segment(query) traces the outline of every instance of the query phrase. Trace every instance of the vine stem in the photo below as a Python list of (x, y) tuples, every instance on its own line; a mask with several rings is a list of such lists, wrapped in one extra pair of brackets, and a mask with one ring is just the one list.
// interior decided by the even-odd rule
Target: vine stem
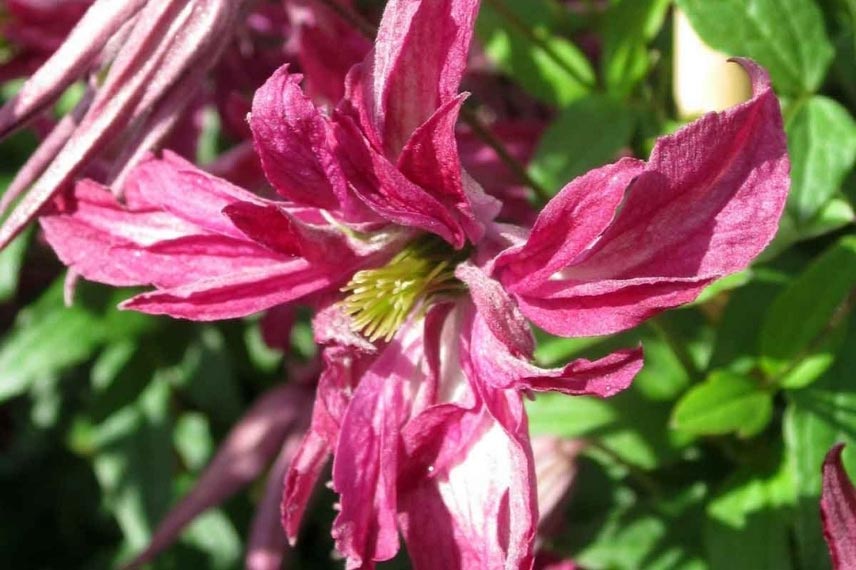
[[(519, 182), (530, 188), (538, 201), (542, 204), (546, 203), (551, 197), (550, 192), (530, 175), (525, 166), (513, 157), (499, 138), (468, 108), (461, 108), (461, 119), (472, 129), (473, 133), (495, 152), (503, 164), (512, 172)], [(377, 27), (353, 10), (339, 4), (334, 0), (314, 0), (329, 9), (368, 38), (373, 40), (377, 32)]]

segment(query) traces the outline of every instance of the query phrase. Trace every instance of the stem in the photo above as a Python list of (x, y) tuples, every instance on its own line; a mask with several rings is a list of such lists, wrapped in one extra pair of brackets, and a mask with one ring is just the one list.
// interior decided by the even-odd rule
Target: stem
[[(481, 140), (496, 152), (498, 157), (515, 176), (519, 182), (530, 188), (534, 193), (540, 203), (546, 203), (551, 197), (550, 193), (529, 175), (525, 167), (511, 155), (500, 140), (479, 120), (477, 116), (466, 108), (461, 109), (461, 118)], [(315, 0), (320, 4), (328, 8), (366, 37), (373, 40), (377, 32), (377, 27), (355, 11), (339, 4), (334, 0)]]

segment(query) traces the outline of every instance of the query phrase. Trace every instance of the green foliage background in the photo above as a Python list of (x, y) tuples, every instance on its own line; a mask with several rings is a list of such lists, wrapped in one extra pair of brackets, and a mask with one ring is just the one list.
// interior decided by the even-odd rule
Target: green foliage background
[[(647, 364), (632, 389), (610, 400), (543, 395), (528, 404), (533, 433), (583, 438), (589, 442), (563, 528), (548, 544), (592, 570), (825, 570), (829, 563), (819, 524), (820, 464), (825, 453), (837, 440), (852, 444), (844, 454), (849, 469), (856, 475), (856, 234), (853, 223), (856, 194), (856, 0), (611, 0), (605, 12), (571, 11), (558, 0), (484, 0), (477, 33), (487, 53), (512, 82), (551, 111), (553, 118), (529, 168), (534, 179), (554, 193), (571, 178), (612, 159), (623, 148), (645, 157), (656, 137), (680, 126), (671, 97), (672, 11), (677, 3), (704, 41), (727, 54), (750, 56), (769, 69), (783, 106), (793, 169), (791, 195), (778, 237), (752, 269), (713, 285), (695, 305), (668, 313), (626, 333), (606, 338), (566, 340), (539, 333), (537, 358), (544, 366), (643, 342)], [(74, 307), (63, 306), (61, 267), (31, 230), (0, 255), (0, 558), (7, 568), (110, 568), (144, 546), (159, 519), (192, 485), (230, 427), (258, 394), (286, 378), (289, 367), (308, 361), (314, 351), (305, 317), (295, 329), (292, 349), (285, 357), (263, 346), (256, 320), (201, 325), (116, 311), (116, 302), (132, 294), (81, 283)], [(153, 568), (240, 568), (245, 534), (261, 489), (258, 484), (199, 519)], [(289, 568), (338, 568), (330, 556), (331, 494), (321, 492)], [(5, 185), (36, 143), (24, 133), (0, 145), (0, 179)], [(597, 65), (579, 48), (578, 39), (593, 32), (601, 39)], [(219, 147), (216, 124), (207, 129), (201, 152), (211, 154)]]

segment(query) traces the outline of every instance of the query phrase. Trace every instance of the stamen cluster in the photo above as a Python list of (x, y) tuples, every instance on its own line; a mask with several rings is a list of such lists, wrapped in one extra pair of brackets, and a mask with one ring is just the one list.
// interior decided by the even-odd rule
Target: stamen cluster
[(410, 244), (383, 267), (359, 271), (341, 291), (349, 293), (344, 302), (345, 312), (353, 318), (352, 327), (372, 341), (382, 338), (388, 342), (418, 304), (423, 310), (439, 297), (453, 294), (464, 289), (463, 284), (454, 276), (455, 266), (464, 257), (458, 252), (454, 252), (441, 240), (430, 237), (421, 239)]

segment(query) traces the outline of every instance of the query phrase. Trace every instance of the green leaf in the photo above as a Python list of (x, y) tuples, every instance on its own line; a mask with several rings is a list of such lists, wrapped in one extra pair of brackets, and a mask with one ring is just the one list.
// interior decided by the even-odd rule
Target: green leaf
[(32, 234), (32, 229), (29, 229), (15, 239), (4, 249), (0, 253), (0, 302), (9, 300), (15, 293), (18, 286), (20, 269)]
[(846, 322), (834, 327), (828, 334), (823, 335), (820, 341), (813, 348), (812, 352), (803, 358), (783, 375), (779, 382), (780, 386), (787, 389), (797, 389), (806, 387), (822, 376), (824, 372), (832, 366), (839, 355), (844, 339), (847, 327)]
[(212, 415), (213, 418), (220, 421), (231, 422), (241, 415), (242, 398), (232, 358), (226, 347), (226, 341), (221, 331), (211, 325), (201, 329), (198, 339), (189, 346), (178, 371), (181, 378), (179, 383), (186, 394), (198, 407)]
[(827, 234), (854, 222), (856, 216), (852, 206), (843, 192), (837, 192), (835, 196), (820, 209), (813, 218), (800, 226), (792, 214), (786, 210), (780, 220), (779, 230), (774, 240), (764, 251), (761, 256), (762, 261), (774, 258), (794, 244), (798, 242)]
[(555, 193), (574, 178), (593, 168), (614, 160), (620, 150), (628, 144), (633, 130), (633, 115), (629, 108), (607, 97), (599, 95), (591, 95), (574, 102), (564, 109), (543, 135), (530, 164), (530, 172), (539, 183)]
[(604, 16), (602, 70), (605, 83), (609, 92), (622, 97), (630, 93), (634, 87), (649, 71), (651, 61), (647, 45), (654, 37), (661, 27), (670, 3), (669, 0), (620, 0), (611, 4)]
[(723, 293), (742, 287), (747, 284), (752, 280), (752, 273), (750, 268), (736, 273), (726, 276), (715, 281), (704, 289), (701, 293), (690, 305), (698, 305), (707, 303)]
[(834, 366), (807, 389), (789, 392), (789, 404), (785, 414), (783, 429), (791, 467), (799, 499), (796, 516), (796, 533), (797, 552), (804, 568), (828, 569), (830, 565), (827, 549), (822, 534), (818, 509), (821, 486), (821, 467), (825, 454), (835, 443), (842, 442), (848, 444), (844, 454), (844, 462), (850, 472), (856, 472), (856, 385), (852, 374), (856, 367), (856, 319), (850, 319), (840, 355)]
[(823, 207), (830, 202), (839, 190), (846, 174), (851, 171), (856, 160), (856, 123), (845, 108), (832, 99), (820, 96), (813, 96), (806, 103), (802, 104), (788, 122), (786, 128), (790, 158), (792, 163), (791, 178), (792, 182), (788, 203), (788, 211), (799, 230), (810, 224)]
[(856, 218), (853, 207), (843, 194), (839, 191), (830, 201), (826, 203), (816, 215), (802, 230), (802, 237), (809, 238), (820, 236), (831, 232), (853, 223)]
[[(621, 489), (618, 495), (619, 505), (611, 510), (596, 536), (585, 541), (583, 549), (574, 553), (574, 560), (587, 568), (607, 568), (615, 570), (706, 570), (707, 566), (703, 559), (701, 533), (697, 523), (703, 514), (703, 501), (706, 495), (705, 484), (696, 484), (686, 489), (679, 489), (676, 494), (670, 490), (670, 495), (640, 504), (639, 498)], [(574, 518), (574, 534), (577, 534), (578, 520)]]
[[(220, 509), (205, 512), (193, 521), (182, 535), (181, 543), (194, 547), (205, 554), (202, 560), (194, 560), (194, 567), (202, 567), (213, 570), (230, 570), (240, 566), (242, 551), (241, 538), (227, 516)], [(190, 566), (185, 564), (176, 566), (185, 568)]]
[(570, 399), (566, 395), (545, 393), (536, 395), (534, 400), (526, 402), (530, 432), (534, 435), (557, 435), (570, 438), (580, 437), (592, 433), (596, 430), (608, 426), (617, 420), (617, 411), (606, 401), (601, 399), (585, 397)]
[(834, 50), (826, 33), (821, 12), (812, 0), (677, 0), (677, 5), (685, 11), (693, 27), (702, 39), (713, 48), (734, 56), (748, 56), (767, 68), (777, 89), (784, 93), (795, 94), (815, 92), (821, 84), (834, 54)]
[(571, 42), (555, 34), (552, 27), (557, 19), (559, 7), (545, 0), (499, 0), (482, 5), (476, 29), (486, 52), (497, 65), (531, 94), (547, 104), (561, 107), (589, 93), (595, 81), (594, 73), (585, 55)]
[(93, 453), (93, 467), (109, 508), (115, 516), (129, 547), (137, 551), (147, 544), (156, 525), (167, 511), (172, 495), (173, 466), (169, 409), (170, 393), (169, 384), (161, 378), (154, 377), (138, 401), (119, 410), (102, 423), (78, 426), (73, 444), (78, 450)]
[(0, 368), (3, 372), (0, 382), (0, 402), (24, 393), (33, 382), (41, 378), (59, 373), (66, 368), (80, 363), (89, 358), (103, 341), (105, 333), (96, 316), (79, 306), (65, 308), (62, 298), (62, 280), (58, 280), (35, 304), (20, 313), (13, 328), (0, 346)]
[[(617, 349), (642, 343), (646, 350), (645, 364), (630, 389), (607, 400), (587, 397), (571, 397), (555, 394), (540, 394), (526, 404), (532, 433), (592, 438), (627, 462), (646, 469), (668, 464), (676, 460), (689, 441), (687, 435), (667, 429), (673, 399), (685, 390), (690, 381), (689, 375), (665, 338), (651, 326), (641, 326), (623, 334), (589, 339), (560, 339), (539, 333), (539, 364), (556, 367), (573, 358), (599, 358)], [(697, 365), (707, 359), (706, 347), (710, 345), (710, 331), (697, 311), (685, 310), (663, 315), (660, 328), (680, 337), (689, 358)], [(605, 456), (598, 459), (609, 461)]]
[[(676, 460), (685, 442), (667, 431), (669, 405), (659, 402), (654, 402), (644, 397), (638, 388), (632, 388), (607, 400), (590, 397), (571, 397), (555, 394), (539, 394), (534, 401), (526, 403), (530, 422), (530, 430), (533, 435), (559, 435), (567, 437), (585, 437), (596, 440), (624, 461), (644, 469), (650, 469)], [(611, 457), (600, 457), (609, 463)]]
[(748, 372), (755, 364), (759, 353), (758, 340), (763, 318), (772, 300), (783, 288), (787, 280), (786, 275), (764, 270), (753, 270), (751, 283), (732, 292), (716, 330), (716, 337), (709, 365), (709, 369), (726, 368), (738, 372)]
[(745, 469), (734, 476), (732, 482), (709, 503), (707, 511), (708, 517), (705, 527), (705, 538), (711, 570), (753, 570), (766, 569), (787, 570), (793, 568), (790, 555), (788, 525), (795, 500), (794, 481), (785, 461), (781, 461), (780, 465), (772, 469)]
[(769, 422), (772, 416), (772, 395), (762, 389), (753, 379), (728, 371), (714, 371), (706, 381), (694, 387), (684, 395), (675, 407), (672, 419), (672, 427), (696, 435), (716, 435), (736, 432), (743, 437), (748, 437), (761, 431)]
[(207, 418), (202, 414), (191, 412), (186, 412), (179, 417), (173, 434), (175, 446), (183, 462), (189, 469), (197, 471), (206, 465), (213, 452), (214, 444), (211, 435)]
[(818, 342), (828, 327), (834, 314), (856, 284), (856, 236), (845, 236), (821, 255), (776, 298), (764, 318), (760, 339), (762, 368), (770, 376), (784, 373), (793, 359), (805, 356), (815, 348), (812, 344)]

